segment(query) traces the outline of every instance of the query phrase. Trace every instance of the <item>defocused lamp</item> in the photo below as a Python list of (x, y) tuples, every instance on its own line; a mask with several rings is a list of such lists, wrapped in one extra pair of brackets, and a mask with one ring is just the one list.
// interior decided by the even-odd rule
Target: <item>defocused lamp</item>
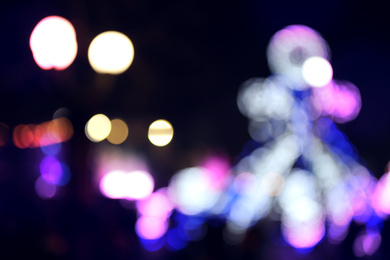
[(110, 134), (111, 128), (111, 123), (110, 119), (106, 116), (102, 114), (97, 114), (92, 117), (87, 123), (85, 127), (85, 131), (86, 135), (91, 141), (95, 142), (99, 142), (104, 140)]
[(103, 74), (120, 74), (127, 70), (131, 64), (133, 60), (134, 56), (134, 50), (133, 45), (129, 38), (125, 35), (119, 32), (113, 31), (107, 31), (96, 36), (92, 41), (89, 47), (88, 52), (88, 57), (91, 67), (97, 72)]
[(172, 140), (173, 136), (173, 127), (168, 121), (161, 119), (153, 122), (150, 126), (148, 132), (148, 137), (151, 143), (157, 146), (164, 146), (168, 144)]
[(107, 135), (107, 139), (110, 143), (118, 145), (124, 142), (128, 136), (128, 127), (126, 123), (123, 120), (119, 119), (115, 119), (111, 120), (111, 130), (108, 136)]
[(62, 70), (67, 68), (74, 60), (76, 56), (78, 47), (77, 45), (75, 29), (69, 21), (59, 16), (49, 16), (40, 21), (33, 30), (30, 37), (30, 47), (35, 61), (39, 67), (46, 70), (51, 69)]

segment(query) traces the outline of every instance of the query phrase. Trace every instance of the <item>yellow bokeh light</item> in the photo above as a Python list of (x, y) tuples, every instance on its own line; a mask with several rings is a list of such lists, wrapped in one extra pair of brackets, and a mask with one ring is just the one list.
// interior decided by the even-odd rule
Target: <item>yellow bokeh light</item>
[(77, 54), (78, 47), (77, 43), (75, 30), (72, 24), (67, 20), (58, 16), (50, 16), (41, 20), (34, 29), (30, 37), (30, 46), (34, 59), (40, 68), (47, 70), (53, 68), (57, 70), (62, 70), (67, 68), (74, 60)]
[(88, 58), (91, 66), (96, 72), (104, 74), (104, 73), (111, 74), (120, 74), (127, 70), (131, 64), (133, 60), (134, 56), (134, 48), (132, 43), (129, 38), (125, 35), (119, 32), (113, 31), (107, 31), (96, 36), (92, 41), (89, 47), (88, 52)]
[(173, 136), (173, 128), (171, 124), (167, 121), (162, 119), (158, 120), (157, 120), (150, 125), (148, 133), (148, 137), (151, 143), (157, 146), (164, 146), (168, 144), (172, 140)]
[(111, 120), (111, 130), (107, 138), (108, 141), (113, 144), (119, 144), (123, 143), (126, 139), (128, 135), (128, 127), (126, 123), (123, 120), (119, 119), (115, 119)]
[(111, 123), (110, 119), (106, 116), (102, 114), (97, 114), (92, 117), (87, 123), (85, 127), (85, 131), (86, 135), (91, 141), (95, 142), (99, 142), (105, 139), (110, 134), (111, 128)]

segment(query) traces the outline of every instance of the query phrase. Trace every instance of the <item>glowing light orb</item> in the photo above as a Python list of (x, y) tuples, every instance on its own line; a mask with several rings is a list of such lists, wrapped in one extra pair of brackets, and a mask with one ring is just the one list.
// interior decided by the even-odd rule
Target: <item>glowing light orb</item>
[(164, 235), (166, 232), (168, 227), (167, 222), (165, 219), (157, 218), (159, 217), (147, 216), (142, 216), (137, 220), (136, 225), (136, 231), (138, 235), (139, 236), (144, 239), (152, 240), (153, 239), (157, 239)]
[(311, 100), (314, 107), (319, 113), (330, 116), (332, 120), (338, 123), (344, 123), (352, 120), (356, 118), (360, 111), (362, 103), (360, 93), (358, 89), (355, 85), (350, 82), (346, 81), (339, 81), (333, 80), (331, 83), (321, 88), (317, 88), (313, 89), (312, 96)]
[(126, 139), (128, 135), (128, 129), (127, 125), (123, 120), (119, 119), (115, 119), (111, 120), (111, 130), (107, 138), (108, 141), (113, 144), (119, 144), (123, 143)]
[(173, 136), (173, 128), (171, 124), (168, 121), (160, 119), (153, 122), (150, 126), (148, 132), (148, 137), (151, 143), (157, 146), (164, 146), (168, 144), (172, 140)]
[(99, 142), (105, 139), (110, 134), (111, 128), (111, 123), (110, 119), (106, 116), (102, 114), (97, 114), (92, 117), (87, 123), (85, 127), (85, 131), (86, 135), (91, 141), (95, 142)]
[(302, 74), (304, 79), (306, 83), (313, 87), (321, 87), (325, 86), (331, 82), (333, 75), (333, 71), (332, 67), (329, 62), (329, 61), (322, 57), (311, 57), (305, 60), (302, 66)]
[(283, 235), (286, 241), (292, 246), (296, 248), (312, 248), (321, 241), (325, 234), (325, 228), (322, 222), (317, 223), (299, 224), (292, 226), (287, 226), (283, 225), (282, 228)]
[(61, 164), (58, 160), (58, 159), (53, 156), (47, 156), (42, 159), (42, 160), (40, 164), (40, 170), (42, 178), (47, 182), (53, 184), (57, 184), (60, 182), (62, 175), (62, 169)]
[(152, 194), (147, 198), (144, 200), (139, 200), (136, 205), (139, 213), (146, 216), (153, 216), (161, 218), (168, 218), (170, 215), (174, 207), (173, 203), (169, 200), (169, 198), (167, 194), (166, 188), (162, 188), (164, 189), (160, 189)]
[(133, 60), (134, 56), (134, 48), (132, 43), (129, 38), (125, 35), (119, 32), (113, 31), (107, 31), (96, 36), (92, 41), (89, 47), (88, 52), (88, 58), (91, 66), (95, 71), (99, 73), (116, 74), (120, 74), (127, 70), (131, 64)]
[(306, 88), (302, 75), (302, 64), (308, 57), (317, 56), (327, 58), (329, 57), (329, 49), (327, 43), (318, 32), (306, 26), (300, 25), (290, 25), (277, 32), (271, 39), (267, 49), (267, 56), (269, 67), (274, 73), (283, 75), (289, 79), (293, 84), (288, 85), (288, 87), (298, 90), (302, 90)]
[(152, 194), (154, 187), (154, 180), (150, 174), (144, 171), (139, 171), (125, 172), (120, 170), (116, 170), (108, 173), (101, 179), (100, 184), (100, 190), (104, 196), (114, 199), (127, 199), (132, 200), (145, 199)]
[(168, 194), (170, 198), (175, 204), (178, 209), (185, 214), (190, 215), (195, 215), (200, 213), (206, 210), (211, 208), (216, 202), (220, 193), (214, 189), (204, 169), (195, 167), (191, 168), (183, 169), (174, 175), (170, 182), (168, 189)]
[(41, 176), (36, 180), (35, 185), (35, 189), (38, 196), (43, 199), (50, 199), (54, 197), (56, 195), (57, 189), (56, 185), (51, 183), (46, 182)]
[(34, 29), (30, 37), (30, 47), (35, 61), (39, 67), (46, 70), (51, 69), (62, 70), (67, 68), (74, 60), (76, 56), (78, 47), (77, 45), (75, 29), (69, 21), (59, 16), (49, 16), (39, 22)]

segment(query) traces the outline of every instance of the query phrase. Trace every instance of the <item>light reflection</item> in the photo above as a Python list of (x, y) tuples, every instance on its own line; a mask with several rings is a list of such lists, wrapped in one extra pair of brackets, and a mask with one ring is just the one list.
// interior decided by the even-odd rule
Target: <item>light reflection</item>
[(36, 26), (30, 36), (30, 47), (35, 61), (39, 67), (46, 70), (51, 69), (62, 70), (67, 68), (74, 60), (76, 56), (78, 47), (77, 45), (75, 29), (69, 21), (59, 16), (50, 16), (41, 20)]

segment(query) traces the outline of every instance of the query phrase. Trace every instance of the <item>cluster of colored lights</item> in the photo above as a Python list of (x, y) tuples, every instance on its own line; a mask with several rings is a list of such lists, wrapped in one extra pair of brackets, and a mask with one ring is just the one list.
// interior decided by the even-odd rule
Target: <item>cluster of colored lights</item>
[[(129, 131), (127, 124), (121, 119), (116, 119), (110, 120), (106, 115), (102, 114), (98, 114), (91, 117), (85, 126), (85, 133), (88, 139), (94, 142), (100, 142), (106, 139), (111, 143), (116, 145), (123, 143), (127, 139)], [(173, 127), (168, 121), (163, 119), (155, 120), (149, 127), (148, 132), (148, 138), (150, 142), (156, 146), (165, 146), (170, 143), (173, 137)]]
[(66, 117), (62, 117), (38, 124), (21, 124), (15, 127), (13, 131), (13, 141), (15, 145), (19, 148), (32, 148), (46, 146), (64, 142), (68, 141), (73, 135), (73, 127), (70, 121)]
[[(388, 172), (378, 182), (359, 161), (352, 146), (333, 122), (344, 123), (354, 119), (360, 111), (361, 101), (359, 90), (351, 82), (334, 80), (327, 42), (315, 31), (303, 25), (292, 25), (278, 32), (272, 37), (267, 50), (268, 65), (274, 74), (266, 78), (253, 78), (243, 84), (237, 99), (239, 109), (249, 120), (249, 133), (259, 146), (245, 153), (238, 163), (231, 167), (224, 157), (208, 157), (201, 165), (180, 170), (173, 175), (168, 186), (154, 191), (155, 185), (153, 178), (142, 159), (118, 151), (99, 154), (96, 173), (99, 190), (105, 197), (135, 203), (138, 214), (135, 229), (145, 249), (152, 251), (158, 250), (164, 246), (171, 250), (177, 250), (186, 246), (189, 241), (200, 239), (205, 231), (204, 221), (212, 215), (225, 221), (224, 238), (227, 243), (234, 244), (242, 241), (247, 231), (272, 211), (278, 213), (283, 239), (292, 246), (299, 249), (310, 249), (322, 241), (326, 233), (330, 243), (341, 243), (346, 236), (352, 221), (366, 226), (355, 241), (353, 250), (357, 256), (372, 255), (380, 245), (381, 239), (380, 231), (382, 219), (390, 213), (390, 182)], [(21, 149), (40, 147), (44, 155), (40, 164), (40, 175), (35, 184), (37, 194), (44, 199), (53, 198), (70, 179), (70, 169), (61, 159), (61, 145), (73, 136), (73, 127), (69, 120), (61, 117), (39, 124), (17, 125), (12, 134), (14, 145)], [(76, 32), (71, 23), (62, 17), (52, 16), (39, 21), (31, 35), (30, 44), (35, 62), (43, 69), (63, 70), (70, 66), (77, 54)], [(97, 73), (120, 74), (128, 69), (134, 59), (134, 49), (130, 40), (122, 33), (110, 31), (98, 35), (89, 45), (88, 58), (91, 66)], [(110, 120), (106, 115), (96, 114), (84, 125), (87, 139), (96, 142), (106, 140), (115, 145), (123, 143), (128, 137), (129, 129), (125, 121), (117, 118)], [(165, 146), (173, 139), (173, 127), (167, 120), (158, 120), (149, 125), (148, 136), (150, 142), (157, 146)], [(6, 126), (0, 125), (0, 146), (4, 143)]]
[(353, 250), (357, 256), (371, 255), (378, 249), (381, 239), (380, 230), (383, 217), (389, 214), (388, 205), (390, 187), (387, 174), (378, 182), (359, 161), (354, 149), (345, 136), (330, 119), (342, 123), (354, 119), (360, 111), (361, 103), (359, 90), (351, 82), (334, 80), (332, 67), (329, 61), (329, 49), (327, 43), (317, 32), (305, 26), (294, 25), (277, 32), (271, 40), (267, 52), (268, 61), (274, 76), (250, 79), (242, 85), (237, 100), (240, 111), (250, 119), (249, 131), (258, 148), (247, 151), (237, 164), (231, 167), (225, 159), (218, 157), (208, 158), (204, 164), (178, 171), (173, 176), (167, 188), (163, 188), (136, 202), (139, 217), (135, 228), (145, 249), (152, 251), (158, 250), (165, 245), (168, 249), (176, 250), (185, 246), (189, 241), (199, 239), (204, 232), (204, 221), (210, 217), (217, 217), (225, 222), (224, 239), (228, 244), (236, 244), (244, 240), (246, 232), (260, 220), (266, 218), (271, 211), (278, 216), (281, 226), (283, 240), (296, 249), (311, 249), (323, 240), (326, 234), (330, 243), (342, 243), (353, 221), (364, 226), (362, 233), (356, 238)]

